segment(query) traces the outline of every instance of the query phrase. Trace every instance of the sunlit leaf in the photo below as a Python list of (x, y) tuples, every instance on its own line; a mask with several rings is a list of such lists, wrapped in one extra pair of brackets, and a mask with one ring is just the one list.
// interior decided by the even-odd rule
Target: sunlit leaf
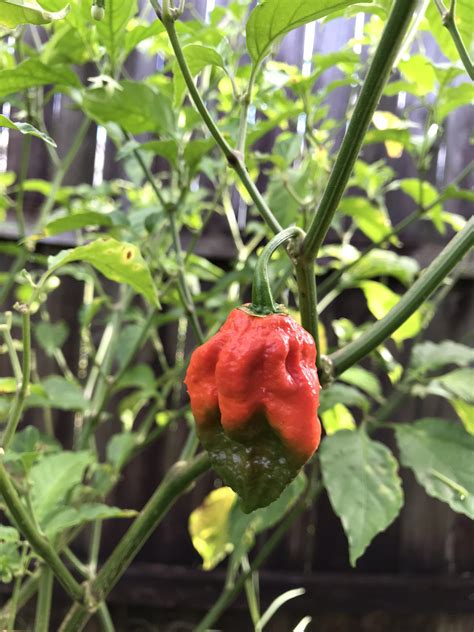
[[(362, 281), (360, 285), (365, 295), (369, 309), (374, 316), (379, 320), (383, 318), (400, 300), (400, 296), (382, 284), (374, 281)], [(417, 310), (390, 336), (397, 342), (401, 342), (407, 339), (414, 337), (420, 330), (423, 320), (421, 311)]]
[(56, 20), (63, 19), (67, 14), (69, 10), (69, 5), (66, 5), (62, 10), (55, 12), (51, 12), (46, 10), (34, 0), (0, 0), (0, 26), (8, 28), (14, 28), (21, 24), (28, 24), (37, 25), (46, 24)]
[(91, 264), (105, 276), (113, 281), (130, 285), (136, 292), (141, 294), (153, 305), (159, 307), (157, 292), (150, 271), (137, 246), (133, 244), (118, 241), (111, 238), (101, 238), (83, 246), (68, 250), (63, 250), (55, 256), (48, 258), (48, 269), (50, 273), (71, 262), (80, 261)]
[(330, 14), (354, 3), (354, 0), (264, 0), (255, 7), (249, 17), (246, 27), (246, 39), (247, 47), (254, 64), (258, 64), (270, 51), (271, 47), (285, 34), (298, 27)]
[(229, 541), (229, 519), (231, 509), (237, 498), (236, 494), (228, 487), (221, 487), (211, 492), (199, 507), (192, 512), (189, 518), (189, 531), (194, 547), (202, 557), (204, 570), (212, 570), (233, 548)]

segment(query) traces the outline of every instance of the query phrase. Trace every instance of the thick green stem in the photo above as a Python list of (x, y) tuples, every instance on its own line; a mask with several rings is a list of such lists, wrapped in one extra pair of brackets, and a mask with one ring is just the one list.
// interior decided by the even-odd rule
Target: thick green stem
[(317, 293), (314, 262), (303, 259), (298, 259), (296, 267), (296, 275), (298, 288), (299, 306), (302, 326), (312, 335), (315, 341), (317, 352), (317, 365), (319, 369), (321, 359), (319, 341), (317, 301)]
[(22, 315), (23, 337), (23, 346), (22, 375), (21, 384), (13, 403), (10, 413), (7, 425), (2, 438), (2, 447), (5, 451), (9, 446), (14, 436), (23, 411), (24, 403), (27, 395), (30, 382), (31, 364), (31, 341), (30, 318), (30, 312), (28, 306), (20, 306)]
[(298, 227), (293, 226), (286, 229), (277, 234), (264, 248), (259, 258), (255, 269), (252, 290), (252, 303), (250, 307), (251, 311), (258, 315), (262, 315), (280, 312), (278, 307), (274, 302), (268, 274), (268, 265), (272, 255), (278, 247), (287, 242), (298, 237), (301, 239), (304, 238), (304, 232)]
[(474, 218), (471, 218), (465, 226), (450, 242), (387, 315), (372, 326), (355, 341), (331, 355), (335, 376), (339, 375), (366, 356), (395, 332), (420, 306), (433, 292), (443, 280), (474, 245)]
[(417, 4), (417, 0), (396, 0), (363, 85), (352, 116), (322, 198), (303, 245), (303, 254), (308, 261), (316, 256), (329, 228), (347, 184), (372, 117), (392, 68), (393, 63)]
[[(209, 458), (202, 453), (189, 462), (178, 462), (168, 473), (145, 507), (128, 530), (98, 574), (96, 579), (90, 585), (91, 594), (96, 597), (97, 601), (103, 601), (118, 581), (124, 572), (163, 518), (167, 511), (178, 498), (189, 486), (193, 482), (208, 470), (210, 466)], [(80, 632), (88, 621), (92, 613), (79, 604), (75, 604), (66, 616), (60, 628), (60, 632)]]
[(180, 44), (176, 31), (173, 17), (167, 14), (163, 4), (163, 15), (162, 20), (167, 32), (179, 66), (192, 99), (206, 126), (227, 160), (229, 165), (237, 174), (264, 219), (275, 234), (281, 232), (282, 227), (273, 214), (247, 172), (244, 162), (224, 138), (213, 119), (202, 99), (196, 87)]
[(63, 563), (58, 554), (47, 538), (42, 534), (38, 530), (31, 515), (22, 503), (1, 460), (0, 461), (0, 492), (7, 507), (14, 520), (17, 527), (35, 551), (46, 563), (52, 570), (61, 584), (70, 596), (76, 601), (81, 601), (83, 598), (83, 589), (77, 582)]
[(42, 572), (40, 577), (39, 584), (38, 597), (36, 606), (35, 629), (34, 627), (35, 632), (49, 632), (50, 628), (50, 619), (54, 576), (50, 568), (45, 567)]

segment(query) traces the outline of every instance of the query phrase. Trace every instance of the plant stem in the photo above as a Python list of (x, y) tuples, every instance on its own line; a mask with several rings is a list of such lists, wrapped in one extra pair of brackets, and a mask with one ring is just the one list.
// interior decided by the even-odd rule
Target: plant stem
[(0, 325), (0, 333), (2, 333), (6, 344), (14, 376), (17, 383), (22, 382), (22, 372), (17, 353), (14, 346), (13, 339), (11, 335), (12, 317), (12, 313), (9, 311), (4, 314), (6, 322), (5, 324)]
[(15, 282), (15, 278), (17, 274), (24, 266), (28, 258), (28, 253), (25, 248), (17, 257), (15, 261), (12, 266), (8, 272), (8, 277), (4, 282), (2, 287), (0, 291), (0, 307), (2, 306), (9, 294), (11, 289)]
[(30, 134), (23, 137), (20, 157), (20, 161), (18, 181), (18, 189), (15, 206), (15, 211), (18, 223), (19, 233), (22, 238), (26, 236), (26, 227), (24, 211), (24, 182), (27, 177), (29, 163), (31, 144), (32, 138)]
[(39, 584), (40, 572), (36, 571), (21, 586), (16, 595), (12, 595), (8, 601), (3, 605), (0, 611), (0, 629), (6, 628), (8, 630), (14, 627), (8, 623), (12, 610), (16, 613), (31, 599), (36, 592)]
[(101, 602), (98, 609), (97, 613), (102, 627), (103, 632), (115, 632), (115, 628), (109, 611), (105, 602)]
[[(104, 600), (120, 578), (126, 569), (158, 525), (168, 509), (188, 487), (194, 481), (210, 468), (210, 461), (206, 454), (202, 453), (189, 462), (179, 462), (170, 470), (145, 507), (130, 527), (98, 574), (95, 580), (90, 583), (90, 590), (92, 595), (96, 595), (99, 601)], [(92, 612), (76, 602), (66, 616), (60, 628), (60, 632), (80, 632), (91, 616)]]
[(247, 88), (244, 95), (242, 97), (240, 119), (239, 133), (237, 145), (237, 149), (240, 153), (243, 159), (245, 158), (245, 154), (248, 120), (248, 113), (250, 105), (252, 101), (252, 93), (257, 73), (259, 69), (259, 65), (252, 65), (252, 68)]
[(60, 167), (57, 171), (53, 179), (49, 196), (41, 208), (40, 211), (38, 223), (40, 227), (53, 208), (56, 200), (56, 195), (62, 183), (64, 178), (70, 167), (78, 151), (82, 144), (91, 122), (87, 117), (82, 123), (74, 140), (69, 150), (63, 159), (61, 160)]
[(318, 322), (317, 299), (317, 293), (314, 262), (305, 260), (304, 258), (298, 258), (296, 268), (296, 275), (298, 288), (299, 306), (302, 326), (311, 334), (315, 342), (317, 351), (316, 364), (319, 369), (321, 358), (319, 340)]
[(178, 267), (178, 287), (182, 304), (188, 316), (195, 335), (201, 345), (204, 341), (204, 336), (196, 312), (192, 295), (187, 283), (185, 273), (185, 268), (183, 256), (179, 234), (176, 219), (176, 208), (170, 208), (168, 214), (173, 242), (173, 246), (175, 251)]
[(164, 4), (162, 20), (167, 32), (179, 66), (192, 99), (206, 126), (223, 153), (229, 165), (237, 174), (264, 219), (275, 234), (281, 232), (282, 227), (273, 214), (250, 177), (243, 161), (224, 138), (214, 121), (197, 89), (182, 50), (176, 31), (173, 17), (166, 13)]
[(315, 258), (329, 228), (347, 184), (372, 117), (392, 68), (393, 63), (417, 4), (417, 0), (396, 0), (369, 69), (355, 106), (353, 114), (342, 143), (320, 203), (303, 245), (303, 254), (306, 259), (310, 260)]
[(331, 355), (335, 376), (339, 375), (366, 356), (385, 340), (403, 324), (432, 293), (455, 266), (466, 254), (474, 244), (474, 218), (471, 218), (465, 226), (449, 243), (404, 295), (391, 311), (382, 319), (378, 321), (357, 339), (345, 347)]
[(46, 562), (69, 595), (76, 601), (81, 601), (83, 598), (83, 589), (77, 582), (63, 563), (58, 554), (47, 538), (43, 534), (39, 532), (32, 517), (22, 503), (0, 457), (0, 492), (7, 507), (20, 531), (38, 555)]
[[(187, 283), (185, 275), (185, 266), (175, 216), (175, 208), (167, 205), (156, 183), (139, 150), (133, 152), (146, 178), (163, 208), (169, 210), (168, 215), (170, 223), (173, 244), (176, 254), (178, 266), (178, 286), (182, 304), (188, 316), (195, 334), (201, 345), (204, 341), (204, 337), (196, 312), (192, 296)], [(128, 135), (129, 140), (133, 140), (132, 136)]]
[(36, 606), (35, 629), (34, 627), (35, 632), (49, 632), (50, 626), (50, 618), (52, 597), (53, 585), (53, 580), (54, 576), (50, 568), (45, 567), (42, 572), (39, 581), (38, 597)]
[(294, 226), (286, 229), (277, 234), (264, 248), (257, 262), (254, 275), (252, 290), (252, 303), (250, 307), (251, 311), (259, 315), (278, 313), (280, 310), (274, 302), (271, 290), (268, 272), (268, 265), (272, 255), (278, 247), (291, 240), (297, 238), (301, 240), (304, 238), (304, 232), (298, 227)]
[(471, 80), (474, 80), (474, 66), (471, 60), (468, 52), (461, 37), (456, 24), (455, 13), (455, 0), (451, 0), (450, 7), (448, 11), (441, 0), (435, 0), (435, 3), (441, 15), (443, 25), (449, 32), (462, 62)]
[(30, 318), (30, 312), (27, 306), (21, 304), (20, 308), (22, 315), (23, 339), (23, 348), (22, 371), (21, 385), (14, 400), (10, 413), (7, 425), (2, 438), (2, 447), (5, 451), (9, 446), (14, 436), (21, 417), (30, 382), (31, 364), (31, 341)]

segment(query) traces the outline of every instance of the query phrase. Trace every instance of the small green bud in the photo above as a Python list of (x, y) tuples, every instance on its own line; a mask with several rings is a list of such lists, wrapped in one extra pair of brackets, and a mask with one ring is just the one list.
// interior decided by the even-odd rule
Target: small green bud
[(105, 9), (102, 7), (98, 6), (94, 4), (91, 8), (91, 15), (94, 20), (98, 21), (102, 21), (105, 15)]

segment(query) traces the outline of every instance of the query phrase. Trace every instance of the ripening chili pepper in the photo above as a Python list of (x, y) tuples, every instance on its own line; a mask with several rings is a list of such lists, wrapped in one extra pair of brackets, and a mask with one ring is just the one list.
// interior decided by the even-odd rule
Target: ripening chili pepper
[(218, 333), (193, 352), (185, 379), (200, 440), (210, 455), (214, 468), (226, 484), (232, 487), (241, 497), (244, 511), (248, 512), (268, 504), (276, 499), (318, 447), (320, 439), (320, 425), (317, 415), (320, 388), (316, 368), (316, 349), (312, 336), (278, 306), (273, 303), (266, 273), (266, 266), (275, 246), (272, 240), (259, 261), (253, 288), (253, 304), (234, 309)]

